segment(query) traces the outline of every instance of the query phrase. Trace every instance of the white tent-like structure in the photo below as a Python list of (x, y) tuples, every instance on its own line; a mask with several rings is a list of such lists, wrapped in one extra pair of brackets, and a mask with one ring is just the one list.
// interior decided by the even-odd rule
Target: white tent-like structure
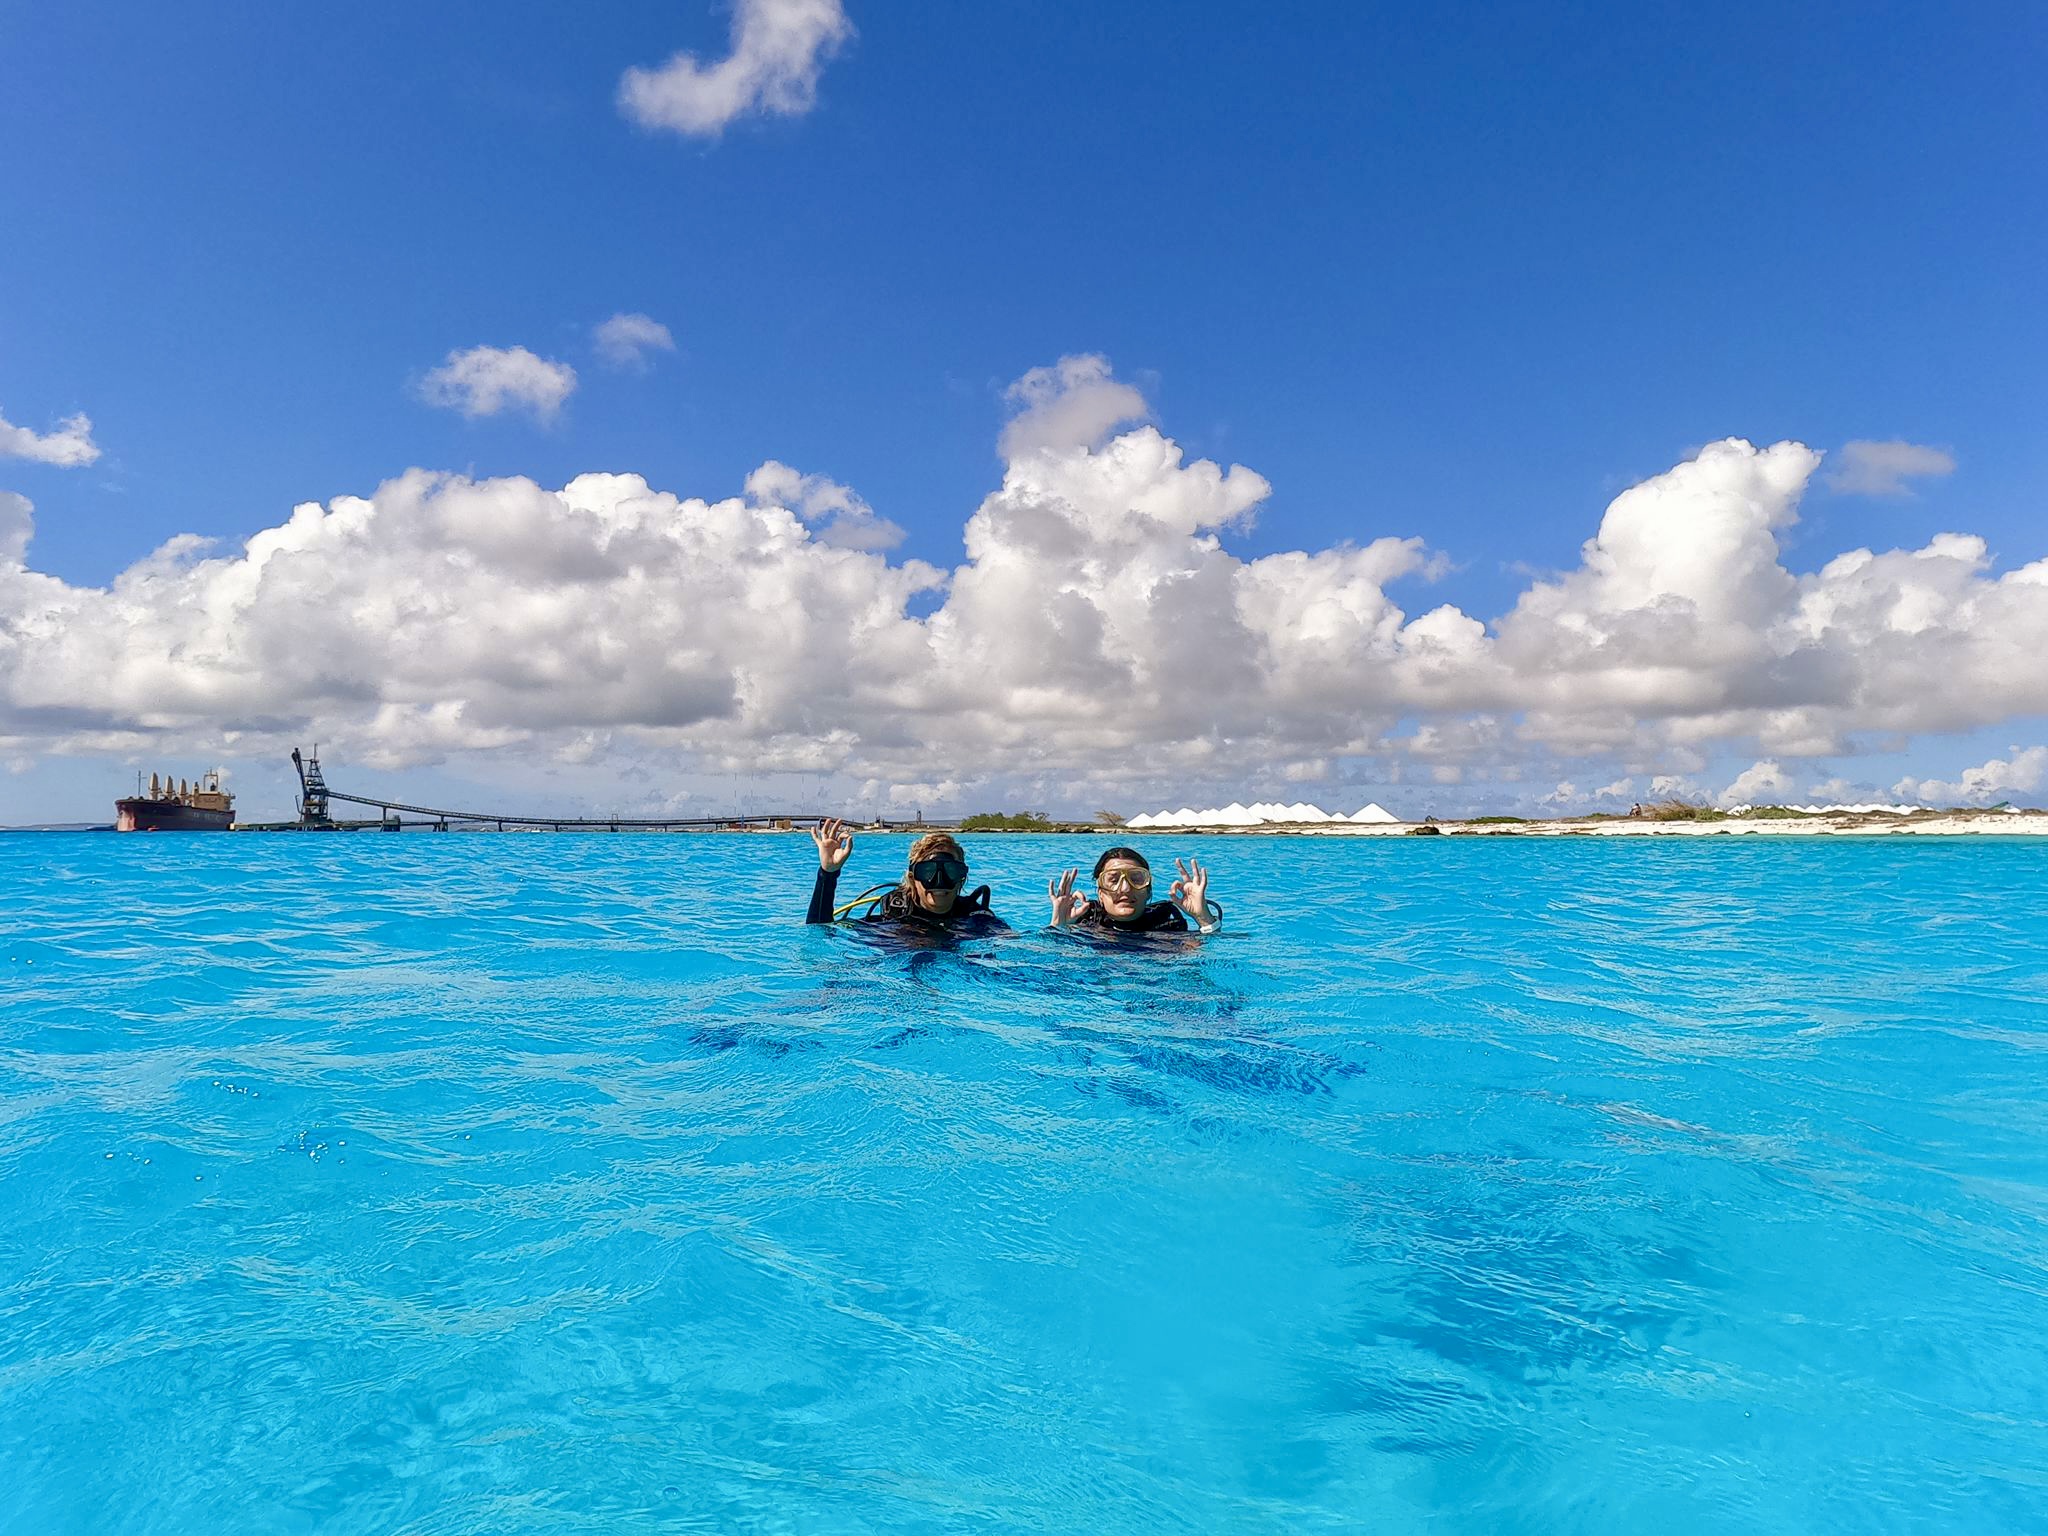
[(1131, 829), (1214, 828), (1249, 828), (1268, 825), (1377, 824), (1398, 824), (1400, 819), (1376, 804), (1369, 804), (1349, 816), (1332, 813), (1310, 803), (1261, 802), (1249, 806), (1235, 802), (1225, 807), (1197, 810), (1185, 806), (1177, 810), (1142, 813), (1129, 818), (1124, 824)]

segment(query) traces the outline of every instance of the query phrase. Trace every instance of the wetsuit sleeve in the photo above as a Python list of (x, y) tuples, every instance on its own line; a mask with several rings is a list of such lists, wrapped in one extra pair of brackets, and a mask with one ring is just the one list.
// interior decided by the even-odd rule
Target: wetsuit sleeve
[(805, 921), (810, 924), (822, 924), (832, 922), (838, 882), (840, 872), (836, 870), (827, 871), (821, 867), (818, 871)]

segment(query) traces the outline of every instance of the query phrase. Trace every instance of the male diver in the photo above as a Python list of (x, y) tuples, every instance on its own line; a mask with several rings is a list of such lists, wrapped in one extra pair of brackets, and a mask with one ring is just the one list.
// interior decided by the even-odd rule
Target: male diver
[(1078, 871), (1071, 868), (1048, 885), (1053, 927), (1109, 935), (1189, 931), (1191, 923), (1199, 934), (1213, 934), (1221, 929), (1222, 909), (1207, 899), (1208, 873), (1196, 859), (1175, 860), (1180, 877), (1171, 884), (1169, 900), (1150, 901), (1153, 879), (1149, 864), (1141, 853), (1125, 845), (1106, 850), (1093, 866), (1097, 892), (1094, 902), (1073, 891)]
[(805, 922), (830, 923), (865, 906), (857, 921), (889, 924), (912, 931), (973, 937), (1011, 931), (989, 908), (990, 891), (986, 884), (963, 894), (969, 867), (960, 843), (948, 832), (929, 832), (912, 843), (903, 880), (891, 888), (873, 888), (852, 902), (835, 908), (838, 877), (852, 850), (853, 834), (839, 818), (825, 818), (810, 832), (818, 851), (819, 868)]

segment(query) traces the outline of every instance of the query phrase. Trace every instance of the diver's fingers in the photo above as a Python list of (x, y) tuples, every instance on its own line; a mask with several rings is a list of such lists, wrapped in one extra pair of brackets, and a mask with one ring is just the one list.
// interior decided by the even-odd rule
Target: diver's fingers
[(819, 852), (821, 867), (829, 870), (841, 867), (849, 856), (853, 841), (852, 834), (846, 830), (842, 819), (834, 817), (821, 818), (811, 834)]

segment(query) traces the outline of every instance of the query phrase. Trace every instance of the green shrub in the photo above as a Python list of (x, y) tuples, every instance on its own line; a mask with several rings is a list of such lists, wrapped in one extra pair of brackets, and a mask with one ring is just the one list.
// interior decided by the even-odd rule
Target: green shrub
[(1659, 821), (1718, 821), (1728, 819), (1728, 813), (1675, 797), (1640, 807), (1638, 818)]
[(978, 813), (964, 818), (959, 825), (962, 832), (1049, 832), (1055, 830), (1055, 824), (1040, 812), (1023, 812), (1019, 813)]
[(1478, 825), (1495, 824), (1519, 824), (1524, 823), (1529, 819), (1512, 815), (1488, 815), (1468, 818), (1468, 824)]

